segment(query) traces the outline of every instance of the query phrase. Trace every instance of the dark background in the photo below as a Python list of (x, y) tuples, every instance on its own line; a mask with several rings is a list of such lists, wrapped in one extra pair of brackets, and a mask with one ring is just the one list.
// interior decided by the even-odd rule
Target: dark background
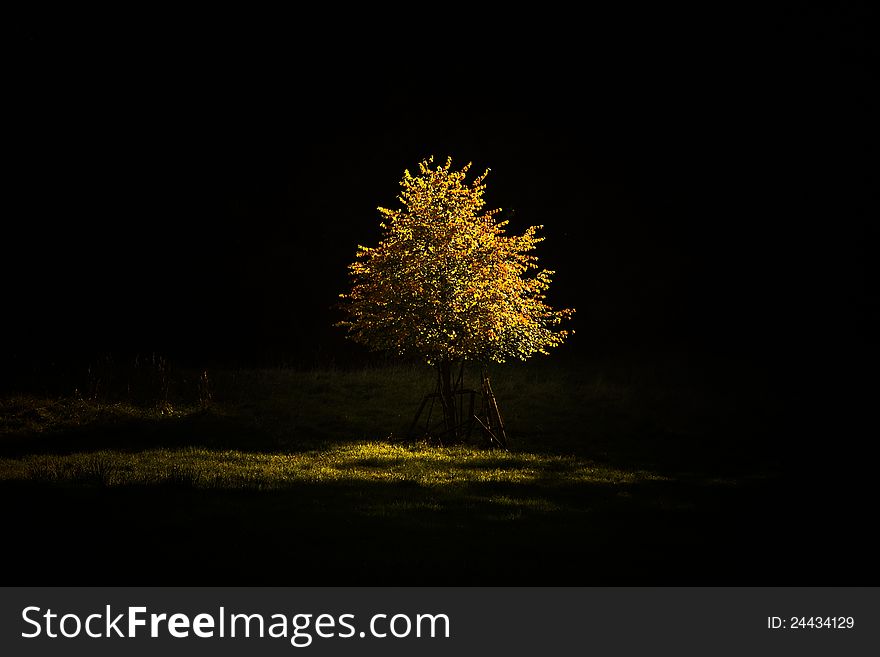
[(751, 16), (710, 14), (482, 16), (450, 9), (429, 16), (381, 17), (366, 14), (291, 18), (64, 16), (21, 16), (10, 24), (5, 109), (6, 197), (2, 238), (6, 372), (24, 363), (89, 359), (94, 353), (159, 353), (193, 366), (361, 363), (364, 351), (344, 342), (333, 308), (357, 246), (378, 241), (377, 205), (393, 205), (401, 172), (429, 154), (492, 169), (487, 201), (504, 208), (515, 232), (538, 222), (546, 227), (539, 253), (545, 266), (558, 271), (550, 302), (577, 308), (573, 337), (558, 358), (675, 353), (694, 362), (708, 356), (753, 362), (791, 391), (809, 381), (846, 380), (850, 403), (862, 407), (876, 348), (877, 293), (870, 285), (877, 231), (869, 210), (875, 45), (866, 36), (872, 15), (857, 9), (768, 13)]

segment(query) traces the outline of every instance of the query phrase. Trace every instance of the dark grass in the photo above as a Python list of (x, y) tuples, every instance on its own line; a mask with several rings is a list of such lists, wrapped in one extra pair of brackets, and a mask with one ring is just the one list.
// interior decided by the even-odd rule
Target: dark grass
[[(823, 521), (821, 537), (801, 506), (803, 490), (777, 434), (784, 416), (765, 382), (744, 367), (716, 381), (684, 368), (607, 368), (546, 362), (498, 368), (493, 381), (514, 442), (511, 454), (474, 447), (442, 448), (400, 442), (422, 395), (433, 385), (430, 369), (393, 365), (360, 369), (226, 371), (211, 373), (208, 396), (197, 372), (174, 372), (143, 386), (139, 392), (56, 395), (25, 393), (7, 396), (0, 408), (0, 487), (5, 501), (4, 542), (12, 580), (58, 584), (540, 584), (804, 584), (804, 571), (779, 568), (778, 560), (813, 569), (813, 584), (830, 575), (856, 577), (867, 547), (857, 543), (845, 516)], [(824, 559), (838, 560), (836, 571), (814, 565), (820, 551)]]

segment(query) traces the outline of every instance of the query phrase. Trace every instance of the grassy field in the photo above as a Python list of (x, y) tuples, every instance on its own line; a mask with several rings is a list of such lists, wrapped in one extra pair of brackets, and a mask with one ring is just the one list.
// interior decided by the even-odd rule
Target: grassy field
[(431, 369), (393, 365), (360, 369), (220, 371), (201, 379), (198, 372), (174, 372), (135, 390), (118, 375), (110, 387), (84, 386), (71, 395), (9, 394), (0, 403), (0, 484), (5, 500), (5, 546), (24, 581), (85, 584), (567, 584), (696, 584), (752, 574), (769, 540), (791, 536), (791, 526), (767, 513), (767, 505), (784, 498), (778, 453), (766, 448), (771, 400), (759, 390), (760, 381), (715, 387), (692, 373), (567, 366), (548, 362), (498, 368), (492, 380), (513, 441), (510, 452), (475, 446), (435, 447), (403, 440), (421, 396), (433, 386)]

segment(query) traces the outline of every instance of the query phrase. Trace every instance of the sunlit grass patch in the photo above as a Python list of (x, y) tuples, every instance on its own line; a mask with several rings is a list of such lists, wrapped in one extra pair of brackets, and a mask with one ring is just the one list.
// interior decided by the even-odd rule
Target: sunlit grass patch
[(58, 483), (70, 483), (94, 480), (106, 485), (148, 485), (168, 483), (210, 488), (282, 488), (292, 484), (315, 483), (405, 483), (428, 487), (490, 483), (538, 485), (548, 487), (587, 483), (630, 483), (663, 478), (649, 472), (624, 470), (596, 464), (580, 458), (529, 453), (492, 452), (464, 447), (444, 448), (396, 446), (372, 441), (301, 453), (275, 454), (199, 449), (155, 449), (132, 453), (109, 450), (65, 455), (32, 455), (19, 459), (0, 459), (0, 478), (37, 480)]

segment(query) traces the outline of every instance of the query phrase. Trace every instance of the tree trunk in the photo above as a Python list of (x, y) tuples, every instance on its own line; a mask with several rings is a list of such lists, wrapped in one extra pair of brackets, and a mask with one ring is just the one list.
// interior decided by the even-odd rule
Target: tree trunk
[(458, 419), (456, 416), (456, 406), (452, 378), (452, 363), (448, 360), (443, 360), (438, 364), (440, 400), (449, 442), (455, 442), (458, 438)]

